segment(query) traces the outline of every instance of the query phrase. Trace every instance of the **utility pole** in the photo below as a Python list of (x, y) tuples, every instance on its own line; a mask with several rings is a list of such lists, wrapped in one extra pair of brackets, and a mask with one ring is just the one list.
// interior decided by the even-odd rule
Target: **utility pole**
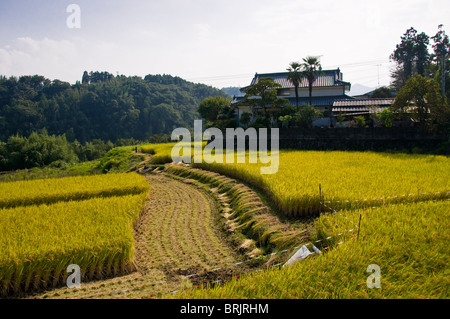
[[(446, 48), (444, 40), (441, 49), (442, 58), (441, 69), (441, 79), (442, 97), (442, 101), (444, 104), (445, 100), (445, 59), (447, 51)], [(440, 24), (438, 27), (439, 30), (442, 31), (443, 25), (444, 24)]]
[(377, 64), (376, 67), (377, 65), (378, 77), (378, 84), (377, 88), (381, 87), (380, 86), (380, 74), (379, 69), (381, 65), (382, 64)]
[(442, 101), (444, 104), (445, 100), (445, 62), (446, 50), (447, 49), (443, 48), (442, 53), (442, 86), (441, 84), (442, 90)]

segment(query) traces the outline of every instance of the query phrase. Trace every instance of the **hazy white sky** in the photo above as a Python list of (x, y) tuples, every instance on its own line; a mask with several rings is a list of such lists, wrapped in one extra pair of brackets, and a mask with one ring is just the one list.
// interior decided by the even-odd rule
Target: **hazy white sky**
[[(284, 72), (291, 61), (299, 61), (308, 55), (320, 55), (323, 68), (341, 68), (345, 81), (372, 87), (389, 84), (390, 64), (389, 57), (407, 29), (412, 27), (431, 36), (437, 32), (437, 25), (444, 24), (444, 30), (450, 30), (450, 0), (378, 0), (374, 1), (352, 0), (329, 1), (277, 0), (126, 0), (0, 0), (0, 75), (19, 75), (36, 74), (73, 83), (81, 79), (83, 71), (105, 71), (127, 75), (168, 74), (217, 87), (248, 85), (255, 73)], [(65, 11), (70, 3), (80, 6), (81, 28), (69, 29), (66, 22), (70, 14)]]

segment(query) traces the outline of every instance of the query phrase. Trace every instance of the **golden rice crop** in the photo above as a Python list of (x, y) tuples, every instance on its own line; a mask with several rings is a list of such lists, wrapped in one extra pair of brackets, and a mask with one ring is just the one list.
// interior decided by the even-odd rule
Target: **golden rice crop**
[(47, 204), (62, 201), (87, 199), (101, 196), (105, 197), (110, 196), (117, 196), (129, 194), (138, 194), (148, 190), (148, 184), (143, 177), (136, 174), (119, 173), (121, 174), (116, 174), (85, 176), (68, 177), (52, 179), (46, 179), (26, 181), (20, 181), (0, 183), (0, 208), (4, 208), (28, 205)]
[[(172, 163), (172, 150), (179, 142), (174, 142), (172, 143), (152, 144), (142, 145), (141, 148), (142, 152), (154, 155), (151, 163), (156, 164)], [(194, 149), (194, 144), (191, 144), (191, 155), (193, 155)], [(180, 156), (184, 156), (183, 151), (180, 151)], [(206, 144), (206, 142), (202, 142), (203, 148)], [(182, 143), (184, 145), (189, 145), (189, 143), (186, 144)]]
[(177, 144), (175, 143), (166, 143), (162, 144), (154, 144), (142, 145), (141, 148), (142, 152), (150, 154), (154, 155), (153, 156), (152, 163), (155, 164), (159, 164), (168, 163), (172, 162), (171, 156), (171, 152), (172, 148)]
[(66, 268), (71, 264), (76, 264), (80, 266), (83, 279), (97, 277), (125, 270), (131, 263), (134, 250), (133, 225), (136, 218), (141, 211), (143, 202), (147, 196), (146, 192), (136, 195), (129, 195), (117, 197), (98, 198), (81, 201), (62, 202), (49, 205), (33, 205), (0, 210), (0, 283), (0, 293), (16, 292), (39, 288), (52, 287), (63, 283), (66, 276)]
[[(326, 236), (333, 236), (332, 242), (325, 242), (330, 247), (328, 252), (319, 246), (322, 251), (322, 255), (313, 255), (294, 265), (280, 269), (272, 268), (249, 275), (244, 275), (223, 285), (208, 289), (193, 289), (166, 297), (173, 298), (192, 299), (196, 298), (205, 299), (256, 299), (273, 298), (277, 299), (334, 298), (357, 299), (361, 298), (416, 299), (438, 298), (449, 299), (448, 267), (450, 260), (450, 254), (448, 249), (450, 220), (450, 201), (429, 202), (405, 203), (356, 211), (341, 211), (337, 214), (324, 214), (316, 222), (316, 228)], [(368, 278), (372, 273), (367, 271), (368, 266), (374, 264), (379, 266), (381, 276), (380, 280), (381, 288), (368, 288), (367, 283)], [(345, 232), (350, 225), (349, 220), (358, 223), (360, 214), (362, 218), (359, 239), (354, 232)]]
[(378, 206), (387, 203), (401, 202), (415, 200), (442, 199), (447, 197), (450, 190), (450, 159), (443, 156), (376, 153), (372, 152), (312, 151), (296, 151), (280, 150), (279, 155), (279, 169), (277, 173), (261, 175), (259, 167), (268, 165), (259, 163), (255, 164), (247, 163), (231, 163), (193, 164), (195, 166), (211, 170), (240, 179), (268, 192), (282, 211), (289, 215), (303, 215), (319, 211), (324, 209), (323, 203), (336, 209)]
[(80, 265), (83, 279), (97, 277), (126, 270), (130, 267), (134, 249), (133, 232), (133, 225), (148, 194), (149, 184), (143, 176), (133, 173), (72, 177), (0, 183), (0, 190), (2, 194), (0, 201), (0, 284), (0, 294), (4, 294), (60, 285), (67, 276), (66, 269), (69, 264)]

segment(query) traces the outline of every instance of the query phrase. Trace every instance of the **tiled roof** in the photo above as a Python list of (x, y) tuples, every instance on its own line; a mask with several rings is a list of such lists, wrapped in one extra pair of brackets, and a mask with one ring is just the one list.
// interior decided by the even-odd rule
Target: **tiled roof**
[(378, 99), (338, 99), (334, 101), (333, 106), (336, 107), (352, 107), (371, 106), (391, 106), (393, 102), (393, 99), (388, 98), (380, 99), (382, 98)]
[[(334, 70), (322, 70), (323, 73), (319, 75), (316, 75), (316, 79), (313, 83), (313, 87), (325, 87), (342, 86), (346, 86), (350, 87), (350, 83), (342, 80), (342, 74), (339, 69)], [(284, 88), (293, 88), (294, 86), (287, 78), (288, 72), (282, 72), (278, 73), (274, 73), (256, 74), (251, 83), (250, 86), (254, 85), (258, 82), (260, 78), (273, 78), (275, 82), (280, 84)], [(299, 88), (307, 88), (309, 84), (305, 76), (299, 86)], [(244, 90), (247, 88), (243, 88), (240, 90)]]
[[(333, 105), (332, 112), (338, 113), (340, 112), (351, 113), (352, 115), (359, 114), (367, 114), (378, 113), (390, 106), (374, 106), (370, 107), (368, 104), (367, 106), (351, 107), (350, 106), (344, 107), (342, 106), (338, 107), (334, 107)], [(409, 113), (413, 112), (416, 107), (412, 106), (405, 108), (405, 112)]]
[(380, 112), (385, 108), (379, 107), (369, 108), (364, 106), (362, 107), (334, 107), (332, 108), (332, 112), (337, 112), (356, 113), (376, 113)]

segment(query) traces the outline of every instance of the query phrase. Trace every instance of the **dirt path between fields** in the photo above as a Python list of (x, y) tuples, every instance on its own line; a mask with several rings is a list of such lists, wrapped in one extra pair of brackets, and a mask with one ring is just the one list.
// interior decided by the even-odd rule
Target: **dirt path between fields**
[[(226, 278), (243, 271), (239, 268), (230, 266), (240, 260), (239, 256), (227, 243), (218, 226), (219, 215), (216, 203), (212, 197), (196, 187), (168, 177), (161, 173), (145, 175), (151, 186), (150, 195), (143, 212), (135, 227), (136, 231), (135, 263), (137, 271), (127, 275), (105, 280), (87, 283), (82, 283), (81, 289), (73, 289), (63, 288), (32, 296), (36, 298), (150, 298), (178, 290), (182, 287), (191, 287), (208, 281)], [(193, 274), (199, 274), (199, 276), (185, 277)]]

